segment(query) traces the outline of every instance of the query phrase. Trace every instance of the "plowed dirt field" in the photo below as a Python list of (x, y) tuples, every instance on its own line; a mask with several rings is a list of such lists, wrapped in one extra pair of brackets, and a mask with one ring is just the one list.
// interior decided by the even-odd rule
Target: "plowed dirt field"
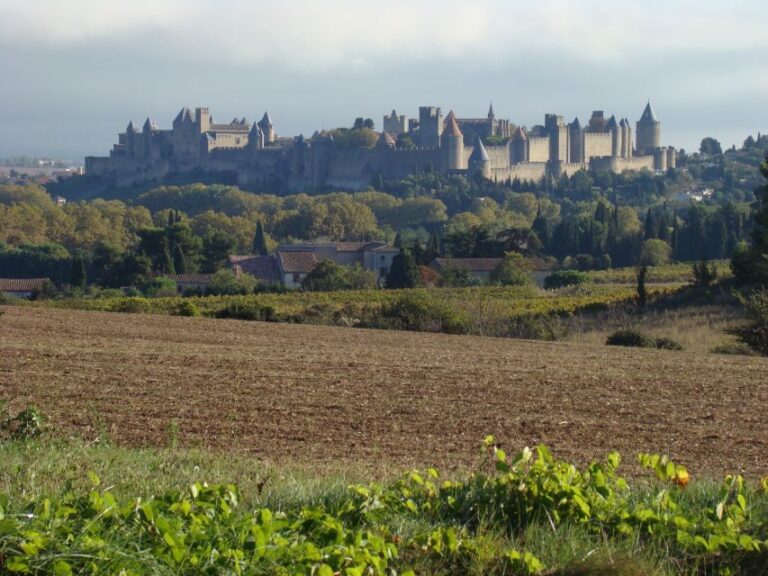
[(270, 460), (323, 465), (348, 462), (365, 465), (434, 466), (452, 470), (474, 464), (481, 439), (491, 433), (510, 451), (539, 443), (549, 444), (556, 456), (583, 462), (617, 448), (627, 459), (640, 451), (666, 452), (699, 473), (743, 472), (750, 476), (768, 475), (768, 359), (485, 338), (174, 317), (8, 307), (0, 320), (0, 398), (9, 399), (12, 410), (34, 402), (47, 415), (55, 433), (93, 436), (106, 433), (113, 441), (130, 446), (165, 446), (176, 437), (181, 445), (226, 449)]

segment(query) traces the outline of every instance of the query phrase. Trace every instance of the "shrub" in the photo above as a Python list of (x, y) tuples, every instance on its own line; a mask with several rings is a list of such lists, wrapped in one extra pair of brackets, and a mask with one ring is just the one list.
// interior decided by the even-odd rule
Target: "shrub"
[(646, 348), (652, 348), (668, 350), (683, 350), (683, 347), (678, 343), (670, 338), (664, 337), (655, 338), (640, 331), (631, 329), (623, 329), (617, 331), (610, 335), (606, 341), (606, 345)]
[(666, 337), (660, 337), (655, 339), (655, 344), (657, 349), (680, 351), (683, 350), (683, 346), (674, 340), (670, 338)]
[(177, 296), (177, 283), (169, 278), (157, 276), (149, 281), (142, 287), (142, 291), (146, 297), (154, 298), (169, 297)]
[(151, 305), (147, 299), (143, 297), (129, 297), (127, 298), (121, 299), (114, 303), (112, 307), (112, 311), (124, 313), (146, 313), (150, 311)]
[(492, 273), (491, 278), (493, 282), (508, 286), (522, 286), (532, 283), (531, 272), (531, 265), (522, 254), (514, 252), (507, 252), (504, 259), (497, 269)]
[(756, 356), (759, 355), (747, 345), (741, 342), (728, 342), (715, 346), (709, 351), (716, 354), (733, 355)]
[(7, 416), (0, 420), (0, 432), (15, 440), (26, 440), (40, 436), (44, 430), (44, 423), (45, 419), (41, 411), (36, 406), (29, 406), (14, 417)]
[(699, 287), (707, 287), (714, 283), (717, 279), (717, 268), (713, 265), (708, 264), (704, 259), (699, 263), (694, 263), (692, 268), (693, 278), (693, 285)]
[(392, 302), (382, 308), (381, 315), (386, 321), (378, 327), (399, 328), (409, 330), (431, 332), (440, 332), (456, 334), (468, 333), (469, 329), (466, 323), (449, 304), (431, 299), (428, 294), (418, 293), (406, 293), (399, 296)]
[(267, 321), (272, 322), (277, 321), (277, 318), (274, 307), (262, 305), (252, 302), (239, 302), (235, 301), (227, 304), (215, 313), (215, 318), (226, 319), (235, 319), (253, 321)]
[(665, 241), (658, 239), (648, 239), (643, 244), (641, 254), (641, 263), (648, 266), (659, 266), (668, 263), (671, 255), (671, 248)]
[(253, 276), (246, 274), (237, 275), (233, 272), (229, 270), (220, 270), (214, 274), (208, 287), (208, 293), (214, 295), (241, 295), (250, 294), (254, 292), (257, 285), (257, 281)]
[(637, 330), (625, 329), (623, 330), (619, 330), (610, 335), (606, 341), (606, 345), (648, 348), (656, 348), (655, 339)]
[(195, 303), (185, 300), (180, 303), (174, 312), (174, 315), (178, 316), (191, 317), (198, 317), (201, 315), (200, 311), (198, 307)]
[(480, 284), (473, 276), (470, 270), (466, 268), (457, 266), (452, 266), (443, 270), (440, 274), (439, 281), (439, 285), (445, 287), (466, 287)]
[(584, 272), (576, 270), (555, 271), (544, 279), (544, 289), (554, 289), (587, 283), (589, 279), (588, 275)]
[(739, 341), (761, 355), (768, 356), (768, 289), (762, 289), (753, 293), (747, 297), (739, 297), (745, 308), (750, 322), (745, 326), (733, 329), (731, 333), (735, 335)]
[(506, 331), (503, 335), (507, 337), (532, 340), (555, 341), (564, 337), (567, 331), (558, 321), (557, 317), (553, 315), (545, 315), (527, 314), (511, 319)]

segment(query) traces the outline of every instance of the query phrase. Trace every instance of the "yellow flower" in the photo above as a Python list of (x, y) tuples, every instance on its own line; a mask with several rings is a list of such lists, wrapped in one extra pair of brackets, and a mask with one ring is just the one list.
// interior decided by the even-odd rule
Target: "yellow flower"
[(684, 488), (689, 484), (690, 478), (689, 474), (686, 469), (681, 469), (676, 472), (676, 475), (674, 479), (674, 483), (678, 485), (679, 487)]

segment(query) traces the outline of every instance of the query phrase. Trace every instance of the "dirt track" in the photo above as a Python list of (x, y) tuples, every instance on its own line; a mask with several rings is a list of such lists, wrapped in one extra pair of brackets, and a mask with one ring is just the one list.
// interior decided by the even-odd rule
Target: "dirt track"
[(479, 441), (493, 432), (508, 450), (546, 442), (558, 456), (583, 461), (617, 448), (627, 459), (639, 451), (667, 452), (696, 472), (720, 473), (741, 470), (751, 476), (768, 474), (768, 360), (748, 357), (708, 355), (496, 339), (185, 318), (8, 307), (0, 322), (0, 398), (12, 399), (12, 409), (34, 402), (47, 414), (56, 430), (89, 436), (106, 432), (117, 442), (129, 445), (168, 445), (171, 422), (176, 421), (181, 444), (238, 449), (266, 459), (307, 464), (352, 461), (365, 464), (430, 465), (455, 469), (475, 462)]

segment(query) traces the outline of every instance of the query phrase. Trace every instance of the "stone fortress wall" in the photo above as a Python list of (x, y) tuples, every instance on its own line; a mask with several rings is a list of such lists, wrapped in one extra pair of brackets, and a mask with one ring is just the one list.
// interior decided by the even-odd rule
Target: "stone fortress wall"
[[(289, 190), (332, 188), (357, 189), (368, 187), (376, 178), (401, 179), (417, 171), (432, 170), (442, 174), (480, 172), (486, 177), (499, 181), (511, 179), (538, 180), (546, 176), (556, 177), (583, 169), (609, 170), (616, 172), (645, 169), (663, 171), (676, 166), (676, 149), (661, 146), (661, 126), (649, 103), (633, 131), (628, 119), (605, 118), (603, 111), (595, 111), (583, 129), (578, 118), (566, 125), (561, 115), (547, 114), (543, 123), (529, 129), (495, 117), (492, 105), (486, 118), (457, 118), (452, 111), (445, 117), (439, 107), (425, 106), (419, 108), (418, 121), (393, 112), (383, 118), (383, 130), (374, 148), (342, 148), (334, 142), (332, 133), (315, 133), (312, 137), (278, 138), (268, 112), (256, 123), (236, 118), (227, 124), (216, 123), (207, 108), (182, 109), (174, 120), (171, 129), (160, 129), (148, 118), (140, 131), (131, 121), (107, 157), (86, 157), (86, 174), (107, 179), (117, 187), (162, 180), (170, 174), (198, 170), (208, 173), (232, 173), (241, 186), (254, 187), (264, 183), (279, 183)], [(406, 133), (415, 144), (415, 148), (398, 148), (397, 136)]]

